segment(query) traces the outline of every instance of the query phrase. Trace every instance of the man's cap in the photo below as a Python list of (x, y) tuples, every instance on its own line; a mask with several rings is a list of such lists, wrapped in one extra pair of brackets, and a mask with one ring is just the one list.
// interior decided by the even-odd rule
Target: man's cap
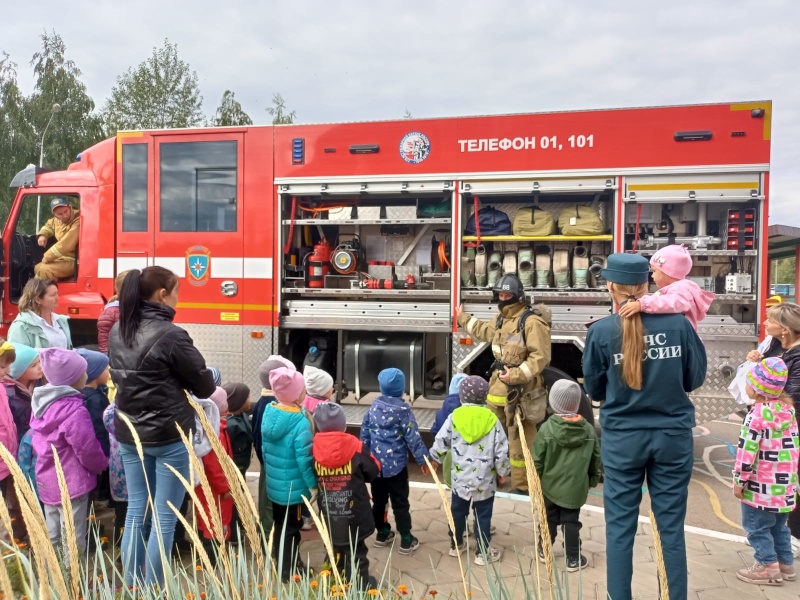
[(51, 200), (50, 204), (50, 208), (51, 212), (55, 210), (55, 208), (62, 206), (71, 207), (71, 206), (65, 198), (61, 197), (56, 197)]

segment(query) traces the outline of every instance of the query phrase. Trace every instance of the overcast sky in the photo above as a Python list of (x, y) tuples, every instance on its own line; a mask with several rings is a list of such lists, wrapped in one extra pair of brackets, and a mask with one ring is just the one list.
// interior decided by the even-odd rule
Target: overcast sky
[(772, 208), (769, 222), (800, 226), (800, 39), (800, 0), (667, 0), (545, 0), (442, 1), (344, 0), (330, 2), (299, 0), (276, 2), (233, 0), (37, 0), (34, 5), (16, 2), (0, 21), (0, 45), (20, 66), (20, 82), (27, 92), (33, 83), (28, 61), (40, 46), (39, 33), (51, 28), (61, 35), (91, 94), (101, 106), (119, 74), (146, 59), (167, 38), (178, 45), (179, 53), (198, 74), (207, 114), (213, 113), (225, 89), (231, 89), (257, 124), (270, 121), (265, 111), (274, 92), (281, 92), (300, 122), (339, 121), (400, 118), (408, 108), (414, 117), (423, 117), (772, 99), (774, 103), (772, 138)]

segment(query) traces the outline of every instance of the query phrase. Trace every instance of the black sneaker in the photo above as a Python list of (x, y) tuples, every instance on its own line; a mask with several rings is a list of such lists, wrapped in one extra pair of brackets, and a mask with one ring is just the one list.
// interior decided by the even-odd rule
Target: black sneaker
[(580, 555), (580, 559), (574, 558), (567, 558), (566, 567), (567, 572), (573, 572), (578, 571), (584, 569), (588, 567), (588, 560), (584, 555)]
[(413, 535), (409, 534), (408, 536), (402, 536), (400, 548), (399, 553), (403, 555), (408, 555), (412, 554), (415, 550), (419, 548), (420, 544), (419, 540)]
[(379, 531), (373, 544), (374, 547), (379, 548), (386, 547), (387, 545), (391, 545), (395, 537), (395, 532), (391, 530), (386, 531)]

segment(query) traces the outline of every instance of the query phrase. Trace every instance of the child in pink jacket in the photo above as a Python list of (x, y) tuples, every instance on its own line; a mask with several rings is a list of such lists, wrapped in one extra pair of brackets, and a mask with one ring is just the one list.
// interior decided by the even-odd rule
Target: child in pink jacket
[(697, 331), (698, 322), (704, 319), (715, 297), (714, 293), (702, 290), (696, 283), (686, 278), (694, 265), (687, 249), (682, 245), (668, 245), (656, 252), (650, 260), (654, 281), (659, 288), (657, 292), (643, 296), (640, 300), (627, 302), (619, 311), (620, 316), (627, 317), (640, 312), (652, 314), (683, 314)]
[(762, 360), (747, 375), (746, 393), (755, 402), (746, 417), (742, 426), (733, 474), (733, 494), (742, 501), (742, 524), (755, 555), (755, 565), (738, 570), (737, 577), (746, 582), (758, 585), (782, 585), (783, 579), (791, 581), (795, 579), (790, 531), (787, 525), (789, 513), (795, 508), (798, 477), (798, 458), (800, 454), (800, 445), (797, 420), (791, 399), (783, 394), (788, 377), (788, 368), (782, 359), (774, 357)]
[[(62, 530), (66, 519), (73, 519), (75, 527), (79, 551), (85, 555), (87, 539), (87, 522), (90, 494), (96, 486), (96, 477), (108, 467), (108, 460), (96, 436), (91, 418), (80, 393), (87, 381), (87, 361), (74, 351), (57, 348), (40, 349), (42, 368), (48, 384), (35, 389), (33, 394), (31, 428), (33, 432), (33, 447), (38, 457), (36, 465), (36, 479), (40, 500), (44, 505), (45, 518), (51, 543), (57, 548), (62, 544)], [(53, 448), (58, 453), (72, 505), (72, 515), (66, 514), (62, 504)]]
[(320, 403), (328, 401), (332, 397), (333, 391), (333, 378), (327, 372), (312, 366), (306, 366), (303, 372), (303, 376), (306, 388), (306, 395), (301, 404), (308, 412), (314, 414), (316, 408)]
[[(0, 443), (16, 458), (18, 446), (17, 432), (5, 387), (0, 384)], [(16, 357), (13, 345), (3, 340), (0, 344), (0, 381), (7, 375)], [(10, 471), (4, 460), (0, 459), (0, 492), (4, 498), (9, 479)]]

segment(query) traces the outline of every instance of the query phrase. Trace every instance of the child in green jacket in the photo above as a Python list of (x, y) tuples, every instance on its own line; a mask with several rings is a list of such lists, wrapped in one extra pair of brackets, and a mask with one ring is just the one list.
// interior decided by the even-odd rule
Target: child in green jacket
[[(602, 470), (599, 441), (593, 426), (578, 414), (582, 392), (579, 384), (568, 380), (559, 380), (551, 387), (549, 401), (554, 414), (541, 426), (532, 448), (534, 463), (542, 484), (551, 544), (555, 541), (559, 524), (563, 529), (567, 571), (572, 572), (587, 567), (588, 561), (580, 552), (580, 510), (587, 500), (589, 488), (598, 485)], [(538, 545), (538, 554), (540, 561), (545, 562), (541, 538)]]

